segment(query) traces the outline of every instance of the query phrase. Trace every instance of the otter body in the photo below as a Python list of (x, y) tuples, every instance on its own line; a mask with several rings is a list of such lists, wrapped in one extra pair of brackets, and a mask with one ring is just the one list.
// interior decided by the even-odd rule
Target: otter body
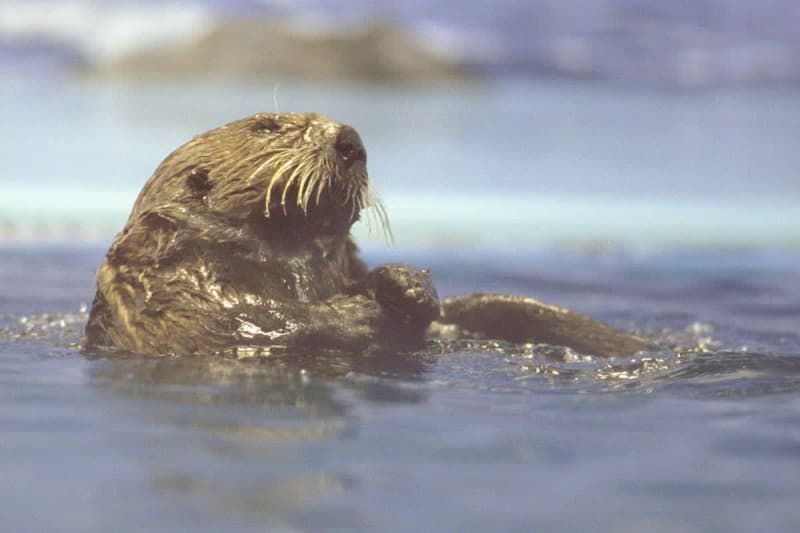
[(354, 129), (314, 113), (256, 114), (199, 135), (168, 155), (142, 189), (123, 230), (117, 235), (97, 273), (97, 290), (86, 329), (86, 347), (109, 347), (147, 354), (206, 354), (223, 352), (241, 347), (286, 347), (361, 351), (373, 346), (419, 346), (436, 328), (428, 328), (436, 319), (475, 335), (515, 341), (551, 342), (598, 355), (626, 355), (645, 348), (644, 342), (584, 316), (528, 299), (503, 295), (473, 295), (440, 301), (427, 271), (404, 265), (382, 265), (369, 272), (348, 232), (363, 209), (372, 208), (385, 223), (385, 213), (369, 187), (364, 146)]

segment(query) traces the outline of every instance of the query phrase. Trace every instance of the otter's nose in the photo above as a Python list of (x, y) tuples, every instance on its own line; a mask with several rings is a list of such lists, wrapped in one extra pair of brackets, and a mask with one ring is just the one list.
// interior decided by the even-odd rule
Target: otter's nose
[(335, 143), (335, 149), (345, 162), (352, 164), (357, 161), (366, 162), (366, 153), (361, 140), (357, 132), (351, 126), (342, 126), (337, 135)]

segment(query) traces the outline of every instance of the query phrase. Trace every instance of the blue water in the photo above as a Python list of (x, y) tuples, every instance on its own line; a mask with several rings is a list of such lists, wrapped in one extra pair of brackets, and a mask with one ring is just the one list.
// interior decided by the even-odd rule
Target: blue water
[[(800, 134), (800, 92), (776, 90), (736, 90), (712, 92), (674, 92), (612, 89), (600, 86), (518, 81), (412, 88), (336, 85), (321, 87), (278, 79), (247, 85), (182, 83), (141, 85), (95, 84), (55, 79), (44, 81), (12, 81), (0, 86), (0, 97), (13, 104), (0, 109), (4, 141), (0, 149), (0, 232), (73, 237), (82, 232), (105, 242), (120, 228), (142, 183), (169, 151), (197, 133), (257, 111), (286, 110), (316, 110), (357, 127), (368, 146), (370, 174), (388, 209), (399, 245), (446, 247), (472, 245), (500, 247), (597, 244), (641, 247), (686, 246), (766, 246), (796, 249), (800, 239), (800, 211), (796, 207), (800, 192), (800, 155), (795, 141)], [(368, 246), (381, 244), (363, 239)]]
[[(626, 360), (564, 359), (541, 348), (500, 354), (490, 346), (436, 357), (324, 358), (254, 361), (179, 359), (86, 359), (75, 348), (85, 316), (79, 305), (90, 297), (94, 267), (103, 250), (90, 247), (5, 248), (0, 253), (0, 307), (5, 331), (0, 337), (0, 468), (6, 482), (0, 485), (0, 522), (5, 530), (250, 530), (389, 529), (393, 530), (794, 531), (800, 526), (800, 413), (799, 256), (779, 253), (675, 254), (609, 258), (558, 252), (507, 254), (494, 262), (419, 254), (410, 258), (431, 268), (444, 295), (482, 287), (531, 294), (569, 305), (622, 327), (645, 330), (680, 343), (703, 344), (711, 351), (650, 354)], [(371, 263), (394, 258), (370, 255)]]
[(103, 85), (51, 80), (10, 81), (0, 88), (3, 142), (0, 146), (0, 462), (0, 530), (322, 530), (796, 531), (800, 526), (800, 229), (798, 222), (800, 95), (775, 90), (677, 93), (516, 81), (411, 89), (347, 86), (314, 87), (282, 82), (277, 95), (280, 110), (318, 110), (358, 127), (368, 147), (370, 171), (389, 209), (396, 236), (392, 249), (358, 231), (370, 265), (399, 259), (430, 268), (442, 296), (484, 289), (529, 294), (684, 348), (626, 359), (588, 359), (543, 346), (513, 349), (489, 343), (440, 356), (296, 358), (267, 360), (87, 358), (76, 348), (93, 292), (94, 270), (141, 184), (169, 150), (196, 132), (252, 112), (273, 109), (273, 85)]

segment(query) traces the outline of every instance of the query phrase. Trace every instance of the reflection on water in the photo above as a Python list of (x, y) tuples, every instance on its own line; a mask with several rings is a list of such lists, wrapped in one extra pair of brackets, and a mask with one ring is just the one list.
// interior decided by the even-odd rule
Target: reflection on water
[[(47, 500), (62, 490), (62, 484), (40, 474), (54, 467), (24, 461), (59, 440), (59, 477), (95, 495), (87, 502), (68, 495), (69, 508), (55, 506), (58, 522), (82, 524), (75, 514), (95, 513), (88, 527), (219, 529), (234, 519), (243, 528), (376, 528), (400, 525), (410, 528), (458, 523), (464, 518), (492, 520), (510, 529), (537, 515), (548, 528), (557, 526), (557, 516), (544, 510), (577, 499), (582, 505), (572, 511), (582, 530), (599, 514), (616, 528), (632, 523), (674, 525), (670, 514), (684, 508), (695, 522), (715, 528), (735, 521), (710, 517), (699, 507), (730, 498), (751, 511), (757, 503), (781, 512), (783, 503), (776, 485), (800, 495), (800, 487), (793, 475), (800, 435), (780, 429), (800, 422), (790, 402), (800, 390), (800, 359), (797, 355), (736, 352), (652, 353), (626, 359), (594, 359), (555, 347), (476, 343), (434, 358), (408, 355), (265, 358), (144, 358), (125, 355), (83, 358), (77, 351), (50, 343), (66, 340), (52, 331), (49, 320), (46, 334), (0, 339), (0, 352), (7, 354), (0, 364), (5, 409), (0, 410), (0, 426), (9, 437), (0, 447), (0, 467), (19, 482), (15, 486), (20, 496), (39, 490)], [(691, 465), (699, 460), (741, 469), (743, 482), (711, 467), (698, 476)], [(787, 460), (785, 475), (759, 473), (747, 462)], [(13, 513), (17, 524), (55, 525), (45, 520)], [(21, 426), (20, 402), (39, 414)], [(557, 480), (566, 493), (550, 493), (543, 489)], [(656, 502), (665, 512), (643, 512)], [(447, 511), (432, 502), (449, 501)], [(38, 353), (39, 362), (31, 366), (31, 353)], [(38, 476), (26, 482), (23, 471)], [(617, 481), (608, 489), (610, 471)]]
[(153, 359), (108, 357), (95, 361), (90, 370), (90, 383), (105, 395), (124, 398), (124, 405), (142, 406), (133, 418), (119, 412), (122, 425), (132, 425), (136, 434), (144, 430), (152, 436), (138, 446), (160, 446), (158, 457), (147, 460), (142, 466), (145, 486), (176, 504), (194, 506), (199, 502), (211, 517), (245, 513), (274, 527), (276, 517), (285, 520), (286, 516), (298, 512), (312, 498), (345, 489), (351, 482), (346, 475), (302, 464), (297, 455), (304, 446), (344, 438), (357, 427), (349, 417), (344, 403), (336, 399), (330, 386), (313, 378), (301, 367), (225, 359)]
[(800, 337), (797, 333), (797, 257), (783, 254), (664, 254), (644, 257), (581, 255), (575, 252), (533, 252), (517, 256), (485, 258), (397, 253), (414, 263), (431, 267), (442, 294), (455, 294), (480, 288), (530, 294), (580, 310), (624, 328), (644, 331), (677, 350), (646, 353), (623, 359), (595, 359), (559, 347), (471, 341), (437, 346), (439, 354), (373, 354), (369, 356), (297, 353), (261, 358), (146, 358), (120, 354), (83, 354), (76, 349), (87, 314), (79, 307), (91, 294), (94, 268), (102, 251), (5, 250), (0, 274), (0, 469), (9, 483), (0, 484), (0, 528), (12, 530), (317, 530), (337, 528), (368, 530), (594, 530), (599, 522), (610, 530), (795, 530), (800, 523), (795, 504), (800, 494)]

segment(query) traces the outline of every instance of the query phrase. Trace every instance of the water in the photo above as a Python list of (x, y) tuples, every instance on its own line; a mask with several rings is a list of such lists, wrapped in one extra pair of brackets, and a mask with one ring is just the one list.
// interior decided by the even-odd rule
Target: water
[(708, 353), (653, 354), (628, 360), (563, 360), (532, 349), (509, 354), (476, 349), (440, 356), (306, 358), (259, 361), (118, 358), (86, 359), (74, 347), (85, 319), (78, 306), (91, 295), (93, 270), (103, 251), (93, 247), (7, 247), (2, 250), (0, 376), (2, 394), (0, 460), (3, 529), (24, 530), (186, 530), (255, 529), (312, 530), (336, 528), (426, 530), (793, 531), (800, 525), (796, 502), (800, 492), (800, 415), (799, 256), (774, 253), (693, 254), (603, 258), (559, 252), (507, 255), (495, 270), (482, 263), (415, 255), (414, 262), (432, 265), (438, 286), (446, 295), (477, 287), (536, 294), (580, 309), (618, 325), (656, 332), (667, 328), (673, 340), (712, 346)]
[[(83, 83), (54, 79), (0, 84), (0, 97), (15, 104), (0, 109), (5, 141), (0, 149), (0, 231), (15, 237), (91, 237), (106, 242), (122, 225), (140, 187), (168, 152), (195, 134), (257, 111), (272, 111), (275, 85), (279, 110), (320, 111), (357, 127), (367, 145), (371, 177), (388, 208), (399, 245), (443, 247), (481, 246), (506, 248), (522, 246), (603, 244), (652, 248), (677, 245), (797, 247), (800, 242), (799, 180), (800, 154), (794, 143), (800, 132), (800, 93), (780, 90), (699, 92), (670, 92), (613, 89), (600, 86), (508, 81), (470, 85), (401, 88), (337, 85), (321, 87), (283, 80), (245, 85), (184, 83), (140, 85)], [(362, 239), (368, 247), (381, 243)]]
[(443, 296), (487, 289), (532, 295), (686, 348), (613, 361), (577, 357), (544, 347), (511, 349), (490, 343), (439, 356), (319, 357), (312, 353), (268, 360), (88, 358), (76, 349), (93, 291), (94, 270), (142, 182), (168, 151), (195, 132), (272, 105), (272, 86), (97, 85), (49, 80), (10, 82), (2, 87), (4, 143), (0, 147), (0, 398), (0, 530), (324, 530), (797, 531), (800, 524), (800, 264), (797, 201), (800, 157), (793, 143), (800, 131), (798, 94), (778, 91), (666, 93), (515, 81), (415, 89), (281, 84), (280, 109), (316, 109), (356, 125), (366, 140), (372, 173), (390, 210), (398, 245), (389, 249), (359, 232), (370, 264), (401, 259), (430, 269)]

